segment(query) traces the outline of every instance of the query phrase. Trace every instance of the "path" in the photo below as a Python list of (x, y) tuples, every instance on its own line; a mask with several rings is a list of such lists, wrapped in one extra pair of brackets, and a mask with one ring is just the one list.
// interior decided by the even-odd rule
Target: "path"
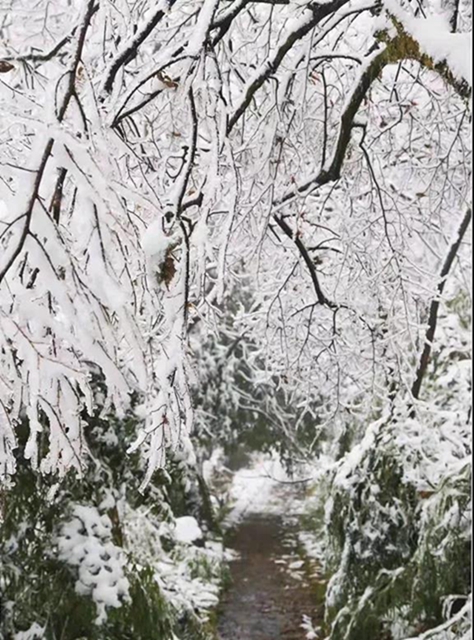
[(248, 515), (240, 524), (228, 544), (240, 554), (238, 559), (231, 563), (231, 585), (222, 601), (218, 632), (218, 640), (305, 640), (307, 634), (301, 627), (304, 615), (310, 616), (314, 620), (320, 613), (317, 609), (315, 595), (305, 578), (302, 562), (296, 554), (296, 544), (291, 522), (276, 514), (253, 514)]

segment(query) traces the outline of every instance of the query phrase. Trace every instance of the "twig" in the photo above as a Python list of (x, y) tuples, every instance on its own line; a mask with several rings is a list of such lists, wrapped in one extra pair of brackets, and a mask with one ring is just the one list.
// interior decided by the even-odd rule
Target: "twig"
[(291, 228), (281, 216), (275, 214), (273, 217), (275, 221), (285, 234), (294, 241), (310, 273), (317, 299), (320, 304), (334, 309), (337, 306), (326, 297), (321, 288), (315, 266), (304, 244), (299, 236), (293, 232)]

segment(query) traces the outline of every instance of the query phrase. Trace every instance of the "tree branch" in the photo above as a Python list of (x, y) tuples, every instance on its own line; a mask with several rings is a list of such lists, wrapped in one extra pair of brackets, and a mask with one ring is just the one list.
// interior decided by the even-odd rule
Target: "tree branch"
[(326, 297), (321, 288), (316, 270), (315, 265), (308, 252), (307, 249), (299, 236), (293, 232), (290, 227), (282, 217), (275, 214), (273, 217), (275, 221), (282, 230), (290, 239), (294, 241), (310, 273), (317, 299), (320, 304), (333, 308), (338, 307)]
[[(420, 358), (411, 392), (414, 399), (418, 400), (422, 383), (427, 370), (436, 329), (438, 314), (441, 298), (449, 272), (456, 257), (463, 239), (471, 220), (472, 212), (469, 208), (465, 214), (458, 229), (457, 236), (451, 245), (441, 269), (437, 286), (437, 295), (431, 302), (428, 321), (428, 328), (426, 332), (424, 347)], [(412, 410), (412, 418), (414, 414), (414, 410)]]
[(362, 73), (341, 116), (339, 131), (331, 163), (326, 168), (322, 168), (317, 174), (298, 187), (293, 189), (274, 201), (274, 206), (279, 206), (299, 195), (339, 179), (354, 125), (354, 120), (362, 103), (374, 81), (379, 77), (385, 66), (407, 59), (417, 60), (421, 65), (436, 71), (450, 84), (454, 87), (461, 97), (466, 97), (466, 84), (455, 80), (446, 64), (434, 64), (432, 59), (421, 52), (418, 44), (410, 36), (406, 34), (401, 25), (395, 20), (397, 35), (389, 40), (383, 33), (379, 36), (381, 41), (385, 43), (386, 47), (374, 56), (366, 68)]
[[(0, 283), (1, 283), (23, 249), (26, 239), (29, 233), (35, 203), (39, 195), (39, 191), (46, 166), (52, 151), (54, 143), (54, 139), (50, 138), (47, 142), (40, 160), (33, 185), (32, 191), (26, 207), (26, 211), (22, 215), (25, 219), (22, 231), (16, 246), (0, 273)], [(68, 72), (68, 82), (57, 116), (60, 123), (64, 118), (71, 99), (75, 91), (75, 80), (77, 71), (85, 41), (85, 37), (90, 24), (91, 19), (95, 12), (94, 4), (95, 0), (89, 0), (86, 7), (78, 35), (77, 42), (72, 64)]]
[[(38, 63), (46, 62), (54, 58), (65, 45), (69, 43), (76, 33), (78, 27), (76, 25), (67, 36), (65, 36), (60, 40), (48, 52), (40, 51), (37, 53), (32, 52), (28, 54), (16, 56), (8, 56), (1, 59), (8, 61), (29, 62), (40, 62)], [(99, 6), (98, 4), (94, 7), (92, 15), (98, 12)]]
[[(143, 27), (137, 31), (135, 35), (130, 41), (128, 45), (118, 54), (110, 66), (105, 80), (103, 86), (103, 91), (110, 94), (116, 76), (121, 67), (129, 63), (136, 55), (139, 47), (143, 43), (166, 14), (165, 10), (158, 9)], [(169, 10), (175, 4), (176, 0), (168, 0)]]
[(286, 40), (278, 49), (273, 57), (265, 63), (260, 73), (249, 85), (241, 102), (229, 120), (227, 127), (228, 135), (242, 116), (248, 107), (255, 94), (266, 81), (272, 75), (277, 71), (286, 55), (291, 50), (295, 43), (306, 35), (322, 20), (327, 16), (336, 11), (349, 1), (347, 0), (334, 0), (326, 4), (309, 3), (307, 9), (312, 12), (312, 16), (289, 34)]

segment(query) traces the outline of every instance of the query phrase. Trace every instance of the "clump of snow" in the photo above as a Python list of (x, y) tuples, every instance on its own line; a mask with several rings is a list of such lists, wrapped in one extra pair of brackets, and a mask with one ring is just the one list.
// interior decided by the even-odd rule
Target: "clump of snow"
[(59, 558), (78, 570), (78, 578), (75, 587), (77, 594), (91, 596), (96, 604), (98, 614), (96, 620), (96, 624), (102, 624), (107, 618), (106, 607), (119, 608), (124, 600), (128, 599), (129, 589), (129, 583), (124, 574), (125, 559), (122, 549), (114, 544), (112, 540), (112, 523), (108, 516), (100, 513), (95, 507), (77, 505), (73, 510), (72, 519), (63, 526), (57, 540)]
[(224, 453), (221, 447), (216, 447), (212, 452), (209, 459), (202, 461), (202, 474), (205, 481), (209, 486), (214, 480), (215, 475), (218, 471), (222, 470), (223, 465)]
[(28, 630), (15, 633), (14, 640), (39, 640), (44, 637), (45, 629), (35, 622)]
[(222, 564), (232, 558), (232, 554), (225, 550), (220, 542), (208, 540), (202, 548), (186, 543), (179, 542), (175, 539), (178, 543), (169, 555), (162, 553), (160, 558), (154, 562), (155, 573), (154, 577), (164, 595), (176, 611), (192, 610), (198, 612), (202, 620), (208, 619), (209, 610), (214, 608), (218, 603), (221, 586), (222, 570)]
[(310, 617), (304, 614), (302, 623), (301, 628), (305, 631), (307, 640), (316, 640), (322, 636), (319, 635), (320, 627), (314, 627), (312, 621)]
[(402, 23), (404, 27), (419, 44), (422, 50), (437, 63), (445, 61), (454, 75), (460, 80), (464, 80), (471, 85), (472, 81), (472, 33), (451, 33), (446, 20), (442, 15), (429, 15), (423, 18), (417, 18), (410, 15), (407, 11), (403, 10), (395, 0), (386, 0), (385, 5)]
[(143, 234), (141, 239), (143, 251), (150, 261), (157, 263), (162, 263), (166, 255), (166, 253), (172, 242), (171, 238), (166, 235), (162, 227), (162, 220), (156, 220), (150, 224)]
[(184, 516), (176, 519), (175, 537), (177, 541), (186, 544), (190, 544), (199, 539), (202, 538), (202, 532), (195, 518), (191, 516)]

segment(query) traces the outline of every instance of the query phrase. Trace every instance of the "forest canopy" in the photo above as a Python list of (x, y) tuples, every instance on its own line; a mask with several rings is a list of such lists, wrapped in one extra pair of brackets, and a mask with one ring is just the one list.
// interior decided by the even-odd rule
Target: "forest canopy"
[[(360, 398), (384, 405), (411, 388), (414, 402), (427, 364), (418, 360), (430, 318), (430, 306), (454, 261), (463, 260), (457, 249), (449, 265), (443, 262), (451, 244), (463, 235), (470, 215), (468, 141), (470, 81), (469, 33), (470, 5), (463, 3), (261, 1), (149, 2), (78, 2), (30, 3), (16, 0), (3, 10), (2, 109), (1, 353), (1, 462), (3, 476), (13, 473), (16, 424), (26, 414), (30, 430), (26, 456), (45, 470), (80, 469), (83, 452), (81, 413), (91, 411), (91, 376), (96, 373), (105, 379), (104, 405), (123, 413), (135, 391), (143, 398), (144, 425), (137, 436), (137, 446), (146, 442), (150, 472), (163, 462), (164, 449), (186, 439), (193, 421), (189, 388), (193, 367), (188, 338), (198, 326), (213, 334), (225, 291), (244, 272), (255, 278), (253, 307), (241, 314), (242, 332), (250, 326), (265, 353), (265, 368), (270, 375), (287, 378), (288, 394), (303, 383), (312, 402), (316, 389), (332, 406), (321, 419), (334, 421)], [(447, 281), (453, 296), (463, 296), (465, 275), (460, 270)], [(46, 456), (38, 454), (38, 436), (46, 431)]]

